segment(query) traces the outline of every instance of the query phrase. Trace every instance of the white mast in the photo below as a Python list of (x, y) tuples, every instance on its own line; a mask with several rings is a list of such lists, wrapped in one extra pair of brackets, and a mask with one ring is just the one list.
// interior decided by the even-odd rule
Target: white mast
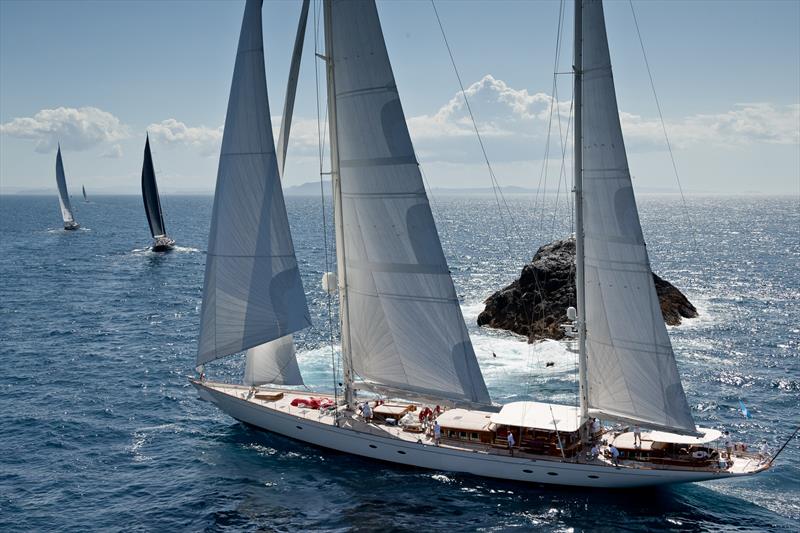
[(582, 106), (582, 0), (575, 0), (574, 40), (574, 142), (574, 200), (576, 244), (576, 294), (578, 317), (577, 321), (579, 352), (579, 387), (581, 423), (585, 422), (588, 417), (588, 392), (586, 340), (586, 321), (584, 261), (583, 193), (582, 178), (582, 126), (581, 122)]
[(339, 170), (338, 133), (334, 72), (334, 57), (332, 27), (332, 9), (331, 0), (325, 0), (324, 5), (325, 55), (327, 79), (328, 115), (330, 134), (331, 176), (333, 192), (335, 237), (337, 259), (338, 287), (340, 310), (341, 352), (346, 405), (353, 407), (355, 402), (353, 384), (354, 378), (352, 368), (347, 293), (345, 249), (345, 242), (343, 232), (343, 220), (341, 178)]

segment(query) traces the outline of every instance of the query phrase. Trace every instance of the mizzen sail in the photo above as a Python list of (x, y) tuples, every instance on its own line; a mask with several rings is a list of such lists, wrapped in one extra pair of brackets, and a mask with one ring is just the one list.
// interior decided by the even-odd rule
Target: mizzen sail
[(154, 238), (167, 235), (166, 233), (160, 201), (156, 180), (153, 162), (149, 142), (149, 136), (147, 136), (144, 151), (144, 156), (142, 172), (142, 192), (145, 210), (152, 237)]
[(56, 177), (59, 196), (59, 200), (63, 221), (65, 225), (71, 225), (75, 223), (70, 200), (69, 193), (67, 187), (65, 175), (61, 153), (59, 144), (56, 159)]
[(327, 27), (332, 31), (328, 59), (332, 64), (340, 181), (343, 247), (336, 252), (344, 255), (346, 296), (350, 363), (356, 376), (386, 387), (460, 401), (489, 404), (490, 400), (464, 321), (436, 228), (410, 138), (374, 2), (336, 0), (331, 3)]
[(246, 4), (231, 88), (223, 137), (209, 239), (204, 286), (197, 363), (201, 364), (281, 337), (310, 325), (310, 317), (297, 264), (281, 187), (270, 118), (265, 72), (261, 17), (261, 0), (248, 0)]
[(620, 124), (608, 46), (602, 2), (592, 0), (582, 0), (583, 4), (582, 31), (582, 117), (583, 199), (585, 246), (585, 281), (588, 402), (591, 411), (605, 416), (682, 433), (696, 433), (695, 426), (679, 376), (674, 354), (664, 323), (654, 285), (633, 191)]

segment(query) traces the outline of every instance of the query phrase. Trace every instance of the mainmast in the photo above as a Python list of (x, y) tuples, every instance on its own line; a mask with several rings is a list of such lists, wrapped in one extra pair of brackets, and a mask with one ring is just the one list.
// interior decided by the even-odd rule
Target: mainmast
[(345, 242), (343, 231), (342, 191), (339, 158), (336, 98), (334, 74), (334, 57), (332, 27), (332, 9), (331, 0), (324, 1), (325, 58), (327, 69), (328, 116), (330, 135), (331, 175), (333, 193), (335, 238), (336, 247), (338, 288), (340, 311), (341, 351), (346, 406), (354, 407), (355, 403), (353, 384), (354, 380), (352, 366), (352, 357), (350, 347), (350, 338), (346, 275)]
[(576, 250), (576, 287), (577, 321), (579, 352), (579, 385), (581, 424), (588, 419), (588, 391), (586, 341), (585, 271), (584, 258), (583, 192), (582, 137), (582, 64), (583, 60), (582, 39), (582, 0), (575, 0), (574, 27), (574, 122), (574, 195)]

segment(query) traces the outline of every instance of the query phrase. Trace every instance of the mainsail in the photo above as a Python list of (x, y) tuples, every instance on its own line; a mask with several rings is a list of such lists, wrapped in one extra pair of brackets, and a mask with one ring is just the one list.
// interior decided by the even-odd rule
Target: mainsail
[(248, 0), (245, 8), (224, 129), (207, 255), (197, 365), (271, 341), (308, 326), (311, 322), (293, 247), (280, 181), (269, 111), (265, 71), (261, 16), (261, 0)]
[(328, 7), (326, 29), (331, 30), (327, 59), (332, 62), (334, 97), (335, 128), (341, 200), (341, 231), (343, 245), (336, 252), (343, 255), (345, 270), (340, 274), (347, 298), (344, 332), (349, 338), (345, 360), (355, 374), (368, 381), (395, 389), (459, 401), (490, 403), (489, 397), (463, 318), (434, 222), (398, 94), (374, 1), (334, 0)]
[[(304, 385), (297, 361), (293, 336), (290, 334), (250, 349), (246, 353), (244, 384), (255, 386), (270, 383), (281, 385)], [(277, 159), (281, 177), (284, 171), (298, 78), (310, 0), (303, 0), (290, 68), (283, 114), (277, 147)]]
[(150, 147), (148, 134), (146, 140), (142, 172), (142, 192), (145, 210), (152, 237), (155, 238), (165, 236), (166, 232), (163, 217)]
[(73, 225), (75, 222), (72, 210), (69, 194), (67, 187), (65, 175), (60, 148), (60, 143), (57, 150), (56, 165), (56, 177), (59, 196), (59, 200), (63, 221), (65, 225)]
[(85, 186), (82, 186), (82, 190), (83, 198), (85, 202), (88, 202), (88, 198), (86, 193)]
[(578, 0), (582, 2), (582, 82), (581, 131), (585, 252), (585, 302), (588, 396), (589, 409), (603, 416), (684, 433), (695, 433), (696, 429), (679, 376), (674, 354), (664, 323), (654, 285), (633, 191), (619, 118), (601, 0)]

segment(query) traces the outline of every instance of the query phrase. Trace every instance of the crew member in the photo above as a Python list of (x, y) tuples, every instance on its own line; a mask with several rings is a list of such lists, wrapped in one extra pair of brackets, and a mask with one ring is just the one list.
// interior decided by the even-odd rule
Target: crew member
[(440, 445), (441, 433), (441, 427), (438, 422), (439, 421), (434, 421), (434, 427), (433, 425), (434, 433), (434, 437), (435, 445), (438, 446)]
[(634, 433), (634, 447), (637, 448), (641, 448), (642, 443), (641, 436), (641, 430), (640, 425), (636, 424), (633, 431)]
[(615, 467), (619, 467), (619, 457), (620, 453), (618, 449), (612, 444), (610, 445), (609, 446), (609, 453), (610, 451), (612, 457), (612, 461)]

